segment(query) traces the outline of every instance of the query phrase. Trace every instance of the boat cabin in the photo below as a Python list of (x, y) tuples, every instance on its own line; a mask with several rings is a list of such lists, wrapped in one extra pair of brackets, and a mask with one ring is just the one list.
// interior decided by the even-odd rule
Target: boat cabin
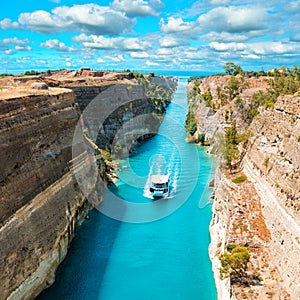
[(155, 197), (163, 197), (169, 194), (169, 175), (152, 175), (151, 178), (150, 190), (151, 194)]

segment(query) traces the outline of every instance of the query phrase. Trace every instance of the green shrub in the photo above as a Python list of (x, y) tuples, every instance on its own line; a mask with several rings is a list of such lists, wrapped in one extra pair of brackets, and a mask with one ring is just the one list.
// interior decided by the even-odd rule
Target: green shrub
[(232, 182), (237, 184), (240, 183), (244, 182), (247, 178), (247, 177), (243, 175), (238, 177), (237, 177), (232, 180)]
[(201, 95), (201, 100), (205, 102), (207, 105), (211, 107), (212, 105), (212, 99), (213, 99), (212, 95), (210, 91), (207, 92), (202, 94)]
[(205, 133), (202, 133), (198, 135), (196, 142), (201, 143), (202, 147), (205, 143)]
[(231, 253), (232, 251), (236, 246), (235, 244), (229, 244), (226, 246), (226, 250)]
[(186, 130), (189, 135), (193, 136), (197, 129), (197, 125), (196, 120), (193, 115), (189, 112), (186, 118), (186, 122), (185, 126)]
[(248, 264), (250, 260), (250, 255), (248, 249), (245, 247), (243, 247), (236, 246), (231, 249), (231, 252), (225, 252), (219, 256), (219, 259), (221, 263), (220, 274), (220, 278), (222, 279), (230, 277), (236, 280), (238, 280), (245, 275), (248, 268)]

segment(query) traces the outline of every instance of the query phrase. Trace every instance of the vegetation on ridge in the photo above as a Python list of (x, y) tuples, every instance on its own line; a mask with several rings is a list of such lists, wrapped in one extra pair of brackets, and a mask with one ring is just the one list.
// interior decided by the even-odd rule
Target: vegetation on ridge
[[(221, 154), (224, 160), (224, 166), (231, 170), (238, 167), (247, 146), (247, 142), (251, 134), (249, 127), (255, 117), (264, 109), (273, 109), (278, 98), (282, 95), (294, 95), (300, 88), (300, 67), (294, 65), (293, 69), (283, 67), (266, 72), (262, 70), (258, 72), (254, 71), (245, 71), (238, 65), (232, 62), (227, 62), (224, 67), (225, 74), (218, 75), (212, 86), (209, 78), (202, 86), (203, 78), (191, 77), (190, 80), (194, 79), (192, 87), (188, 93), (188, 98), (190, 102), (186, 123), (187, 133), (193, 136), (197, 130), (195, 117), (191, 116), (195, 113), (197, 102), (201, 102), (210, 107), (214, 112), (224, 116), (223, 125), (224, 133), (216, 134), (213, 138), (213, 142), (215, 151)], [(202, 128), (198, 128), (204, 134), (194, 138), (203, 145), (205, 141), (205, 132)]]
[(242, 247), (229, 244), (226, 248), (227, 248), (225, 252), (220, 255), (219, 258), (221, 264), (220, 273), (220, 279), (230, 278), (234, 281), (240, 281), (242, 277), (245, 277), (248, 269), (248, 264), (250, 260), (250, 255), (248, 250), (246, 247)]

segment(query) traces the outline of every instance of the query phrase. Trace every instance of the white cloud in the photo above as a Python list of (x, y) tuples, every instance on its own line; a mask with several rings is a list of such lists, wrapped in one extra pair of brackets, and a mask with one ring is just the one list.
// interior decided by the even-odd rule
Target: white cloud
[(160, 48), (155, 52), (159, 55), (164, 55), (162, 56), (172, 55), (174, 54), (174, 50), (170, 48)]
[(237, 7), (232, 6), (228, 7), (221, 7), (215, 8), (211, 10), (207, 13), (202, 15), (198, 18), (198, 24), (200, 27), (204, 27), (208, 30), (213, 30), (219, 32), (239, 33), (253, 31), (262, 30), (266, 28), (265, 24), (268, 19), (267, 13), (260, 7)]
[(161, 64), (154, 62), (150, 62), (152, 61), (147, 60), (145, 64), (148, 66), (158, 66)]
[(161, 13), (157, 9), (164, 7), (164, 4), (159, 0), (143, 1), (145, 0), (114, 0), (111, 4), (111, 8), (115, 10), (125, 12), (125, 14), (129, 17), (140, 17), (153, 16), (157, 16)]
[(220, 6), (225, 5), (227, 5), (229, 2), (229, 0), (211, 0), (208, 2), (212, 5)]
[(14, 53), (15, 52), (11, 49), (8, 49), (4, 51), (5, 54), (10, 55)]
[(249, 54), (247, 55), (241, 55), (242, 58), (247, 59), (256, 59), (257, 60), (261, 58), (260, 56), (253, 54)]
[(248, 48), (256, 54), (259, 55), (282, 54), (296, 52), (297, 50), (296, 48), (291, 45), (282, 43), (283, 42), (274, 42), (270, 41), (272, 42), (259, 42), (251, 44), (250, 44)]
[(16, 37), (12, 37), (14, 38), (6, 38), (1, 41), (0, 42), (0, 46), (1, 44), (8, 45), (16, 45), (23, 46), (28, 44), (29, 43), (29, 39), (28, 38), (24, 39), (21, 40)]
[(29, 46), (17, 46), (19, 45), (15, 46), (15, 50), (18, 51), (30, 51), (33, 49)]
[(225, 43), (213, 42), (209, 44), (209, 47), (214, 50), (219, 51), (239, 51), (247, 49), (247, 45), (243, 43)]
[(248, 40), (249, 40), (250, 36), (248, 33), (248, 35), (244, 34), (233, 34), (226, 32), (209, 32), (209, 33), (202, 35), (200, 39), (202, 40), (206, 40), (211, 42), (215, 41), (224, 42), (244, 42)]
[(0, 28), (4, 30), (11, 29), (20, 29), (20, 27), (18, 23), (16, 22), (14, 22), (10, 19), (6, 18), (0, 21)]
[(183, 32), (191, 34), (194, 31), (195, 27), (195, 22), (185, 22), (180, 18), (169, 17), (166, 24), (165, 23), (163, 19), (161, 19), (160, 23), (160, 27), (163, 32), (166, 33), (183, 33)]
[(130, 55), (132, 58), (143, 59), (148, 58), (149, 56), (149, 54), (145, 52), (131, 52)]
[(300, 2), (299, 0), (297, 1), (292, 1), (287, 4), (286, 9), (289, 13), (300, 13)]
[(102, 58), (98, 58), (97, 61), (97, 63), (104, 63), (105, 62)]
[(47, 40), (47, 41), (40, 44), (40, 45), (42, 48), (51, 49), (59, 51), (68, 52), (73, 52), (77, 50), (73, 47), (69, 47), (64, 44), (65, 43), (58, 41), (60, 40), (53, 39), (51, 40)]
[(183, 41), (176, 38), (172, 36), (168, 36), (163, 38), (160, 40), (160, 45), (163, 47), (169, 48), (170, 47), (175, 47), (179, 46), (183, 44)]
[(115, 62), (124, 62), (125, 60), (124, 56), (120, 54), (119, 55), (113, 56), (105, 56), (105, 58)]
[(102, 36), (90, 35), (81, 34), (81, 35), (74, 37), (73, 41), (82, 43), (84, 47), (89, 48), (108, 50), (112, 50), (135, 51), (142, 51), (148, 49), (152, 47), (150, 43), (137, 38), (126, 38), (122, 37), (114, 38), (107, 38)]
[(10, 55), (15, 53), (19, 51), (30, 51), (33, 49), (27, 44), (29, 43), (29, 39), (23, 39), (21, 40), (16, 37), (12, 37), (14, 38), (6, 38), (2, 40), (0, 40), (0, 50), (4, 51), (4, 53)]
[(123, 13), (104, 6), (100, 6), (96, 4), (85, 4), (83, 5), (74, 5), (71, 7), (63, 6), (57, 7), (51, 11), (51, 13), (41, 10), (30, 13), (21, 13), (18, 19), (19, 23), (26, 29), (27, 29), (48, 34), (52, 33), (67, 32), (77, 32), (79, 31), (88, 33), (114, 35), (128, 32), (132, 29), (137, 20), (129, 18)]

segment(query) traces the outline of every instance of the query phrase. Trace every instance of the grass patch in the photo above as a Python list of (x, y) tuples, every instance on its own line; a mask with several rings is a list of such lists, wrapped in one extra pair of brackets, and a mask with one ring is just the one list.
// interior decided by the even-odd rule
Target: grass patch
[(248, 178), (244, 175), (237, 177), (232, 180), (233, 183), (242, 183), (243, 182)]

